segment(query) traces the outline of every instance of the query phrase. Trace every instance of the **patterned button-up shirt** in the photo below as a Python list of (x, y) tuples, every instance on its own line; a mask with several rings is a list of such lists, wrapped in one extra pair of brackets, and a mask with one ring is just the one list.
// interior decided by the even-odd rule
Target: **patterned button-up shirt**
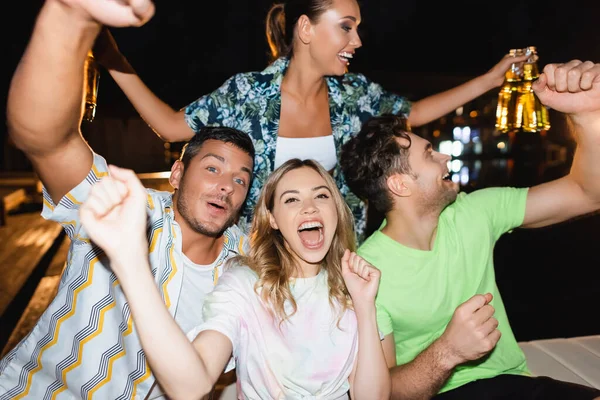
[[(202, 126), (220, 125), (238, 129), (247, 133), (252, 137), (256, 152), (254, 163), (254, 179), (238, 225), (248, 233), (254, 208), (265, 180), (274, 169), (274, 164), (281, 105), (281, 83), (289, 62), (288, 58), (280, 58), (270, 65), (264, 71), (237, 74), (230, 78), (217, 90), (202, 97), (185, 107), (186, 122), (197, 133)], [(332, 131), (338, 158), (343, 144), (360, 130), (363, 123), (370, 117), (387, 113), (409, 115), (411, 103), (405, 98), (393, 93), (385, 91), (379, 84), (372, 82), (362, 74), (347, 73), (341, 77), (327, 77), (330, 113)], [(362, 241), (366, 225), (366, 205), (349, 190), (338, 163), (332, 175), (354, 216), (358, 241)]]
[[(135, 329), (127, 300), (103, 252), (90, 241), (79, 221), (78, 211), (81, 204), (87, 197), (93, 184), (108, 173), (106, 161), (95, 153), (92, 169), (84, 180), (55, 205), (45, 191), (42, 217), (61, 223), (71, 241), (67, 261), (56, 296), (30, 333), (0, 361), (0, 400), (35, 399), (144, 399), (155, 380), (149, 368)], [(172, 193), (149, 190), (147, 199), (149, 255), (153, 276), (171, 316), (175, 314), (182, 285), (183, 266), (182, 233), (174, 219)], [(248, 250), (248, 240), (238, 227), (234, 226), (225, 231), (224, 247), (214, 264), (213, 277), (214, 285), (222, 272), (224, 261)]]

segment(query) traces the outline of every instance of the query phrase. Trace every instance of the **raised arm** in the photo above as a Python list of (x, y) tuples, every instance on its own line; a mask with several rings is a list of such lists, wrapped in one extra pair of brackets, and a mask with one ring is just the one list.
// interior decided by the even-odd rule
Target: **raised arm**
[(489, 303), (493, 297), (490, 293), (485, 295), (475, 295), (457, 308), (444, 333), (412, 361), (403, 365), (396, 366), (396, 353), (393, 333), (386, 336), (382, 343), (387, 364), (390, 369), (392, 385), (392, 399), (411, 400), (427, 400), (436, 395), (454, 371), (455, 367), (468, 361), (479, 359), (493, 349), (500, 338), (500, 333), (497, 329), (498, 321), (493, 317), (494, 309)]
[(355, 253), (346, 250), (342, 260), (342, 275), (347, 288), (352, 298), (358, 325), (358, 353), (353, 369), (349, 378), (351, 398), (357, 400), (366, 399), (370, 400), (389, 399), (390, 393), (390, 378), (381, 346), (377, 325), (375, 303), (375, 296), (377, 292), (381, 275), (380, 271), (371, 265)]
[(499, 87), (503, 83), (505, 74), (510, 67), (512, 63), (526, 60), (527, 56), (523, 56), (515, 57), (507, 54), (491, 69), (484, 74), (448, 90), (435, 94), (412, 103), (412, 105), (408, 120), (411, 125), (415, 127), (427, 124), (455, 110), (459, 107), (477, 98), (492, 89)]
[(136, 7), (130, 6), (127, 1), (117, 2), (108, 0), (88, 1), (46, 0), (36, 20), (31, 38), (12, 78), (7, 101), (7, 120), (8, 132), (15, 145), (27, 155), (55, 203), (86, 177), (92, 165), (92, 152), (80, 135), (80, 123), (83, 111), (83, 78), (85, 57), (100, 29), (100, 21), (120, 26), (140, 25), (153, 15), (154, 5), (148, 0), (136, 1)]
[(146, 237), (146, 205), (147, 193), (133, 171), (110, 166), (110, 175), (94, 185), (89, 196), (80, 209), (81, 222), (92, 240), (105, 251), (111, 262), (111, 267), (117, 277), (130, 306), (135, 327), (151, 369), (164, 391), (173, 399), (197, 399), (209, 393), (222, 372), (232, 352), (232, 344), (225, 335), (212, 331), (203, 331), (192, 344), (167, 310), (151, 273), (148, 258), (148, 243)]
[(529, 190), (523, 227), (541, 227), (564, 221), (600, 209), (600, 64), (595, 64), (589, 61), (584, 62), (574, 60), (564, 64), (547, 64), (538, 80), (534, 84), (534, 89), (541, 102), (551, 108), (567, 115), (569, 126), (577, 142), (577, 147), (569, 174), (559, 179), (533, 187)]
[(189, 127), (184, 118), (184, 110), (177, 111), (157, 97), (145, 84), (137, 74), (126, 58), (120, 51), (114, 38), (108, 29), (104, 28), (98, 37), (94, 49), (94, 53), (101, 65), (106, 68), (109, 73), (143, 119), (155, 133), (165, 141), (172, 142), (187, 141), (193, 137), (194, 131)]

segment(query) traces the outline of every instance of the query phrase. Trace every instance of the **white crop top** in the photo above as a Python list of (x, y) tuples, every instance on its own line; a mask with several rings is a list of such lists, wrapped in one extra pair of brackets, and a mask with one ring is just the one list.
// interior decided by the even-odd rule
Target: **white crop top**
[(276, 147), (274, 168), (277, 168), (285, 162), (293, 158), (298, 158), (302, 160), (308, 159), (312, 159), (318, 162), (328, 171), (333, 170), (338, 163), (335, 145), (333, 135), (327, 135), (329, 136), (298, 138), (278, 137)]

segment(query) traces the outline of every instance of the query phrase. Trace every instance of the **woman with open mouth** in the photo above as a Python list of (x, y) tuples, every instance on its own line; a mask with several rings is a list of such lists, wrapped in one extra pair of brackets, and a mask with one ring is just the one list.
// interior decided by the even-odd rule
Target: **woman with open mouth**
[[(266, 181), (258, 201), (251, 230), (252, 243), (249, 254), (232, 259), (212, 292), (205, 301), (203, 311), (204, 323), (186, 335), (177, 325), (162, 301), (147, 262), (147, 244), (137, 240), (128, 254), (103, 248), (111, 259), (114, 271), (128, 299), (136, 328), (150, 366), (165, 393), (172, 399), (199, 398), (209, 393), (223, 371), (236, 368), (238, 399), (389, 399), (391, 385), (376, 323), (375, 296), (379, 286), (380, 272), (354, 253), (355, 241), (351, 213), (330, 174), (315, 161), (292, 159), (282, 164)], [(120, 174), (117, 169), (112, 176), (99, 182), (105, 188), (93, 192), (82, 208), (82, 222), (92, 239), (99, 245), (116, 242), (102, 237), (106, 230), (96, 229), (112, 212), (120, 212), (129, 226), (139, 221), (140, 237), (144, 237), (144, 218), (136, 216), (146, 198), (142, 187), (133, 174)], [(96, 208), (89, 213), (88, 201)], [(131, 233), (122, 240), (132, 240)]]

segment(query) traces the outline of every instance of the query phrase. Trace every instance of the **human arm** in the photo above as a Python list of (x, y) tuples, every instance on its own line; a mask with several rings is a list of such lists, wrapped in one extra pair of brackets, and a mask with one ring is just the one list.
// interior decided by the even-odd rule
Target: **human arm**
[(451, 320), (442, 335), (410, 362), (402, 365), (396, 365), (396, 353), (395, 342), (393, 333), (386, 335), (382, 343), (387, 364), (390, 370), (392, 389), (391, 399), (414, 400), (429, 399), (437, 394), (454, 371), (455, 367), (465, 362), (478, 359), (488, 353), (494, 348), (500, 337), (500, 333), (497, 329), (498, 321), (493, 317), (494, 309), (489, 303), (492, 298), (491, 294), (474, 296), (459, 306), (455, 311)]
[(529, 189), (522, 227), (527, 228), (541, 227), (568, 220), (600, 209), (600, 64), (595, 64), (589, 61), (584, 62), (574, 60), (564, 64), (547, 64), (540, 77), (533, 85), (534, 91), (543, 104), (559, 112), (565, 113), (568, 119), (568, 124), (577, 142), (577, 146), (569, 174), (556, 180), (538, 185)]
[(85, 178), (92, 166), (92, 152), (81, 136), (80, 124), (83, 113), (83, 86), (84, 60), (100, 28), (100, 23), (122, 26), (142, 25), (152, 16), (154, 9), (153, 3), (148, 0), (136, 1), (134, 5), (128, 1), (116, 2), (107, 0), (91, 1), (71, 1), (46, 0), (37, 16), (31, 38), (11, 80), (7, 102), (7, 121), (8, 133), (15, 146), (25, 153), (55, 203)]
[(527, 56), (523, 56), (515, 57), (507, 53), (496, 65), (484, 74), (474, 78), (458, 86), (413, 102), (408, 120), (411, 126), (416, 127), (424, 125), (433, 121), (455, 110), (461, 106), (477, 98), (490, 90), (498, 87), (502, 85), (506, 71), (509, 69), (512, 63), (526, 60)]
[(381, 275), (380, 271), (371, 265), (355, 253), (346, 250), (342, 260), (342, 272), (344, 281), (352, 299), (358, 326), (358, 353), (353, 369), (349, 378), (351, 398), (356, 400), (365, 399), (373, 400), (378, 399), (389, 399), (390, 391), (390, 379), (382, 349), (377, 325), (375, 305), (375, 296), (377, 292)]
[(206, 331), (197, 336), (192, 344), (169, 313), (154, 281), (148, 259), (148, 244), (146, 236), (146, 204), (147, 194), (134, 172), (110, 166), (110, 175), (95, 184), (80, 210), (81, 223), (93, 242), (105, 251), (111, 262), (111, 268), (116, 275), (130, 307), (135, 327), (150, 367), (165, 393), (173, 399), (197, 399), (210, 392), (225, 366), (232, 352), (232, 343), (225, 335), (212, 331)]
[(185, 111), (174, 109), (156, 96), (146, 85), (139, 76), (126, 58), (120, 51), (116, 42), (109, 30), (105, 26), (99, 34), (94, 46), (94, 54), (98, 61), (108, 72), (138, 112), (142, 118), (157, 135), (167, 142), (174, 142), (187, 141), (193, 137), (194, 132), (185, 121)]

